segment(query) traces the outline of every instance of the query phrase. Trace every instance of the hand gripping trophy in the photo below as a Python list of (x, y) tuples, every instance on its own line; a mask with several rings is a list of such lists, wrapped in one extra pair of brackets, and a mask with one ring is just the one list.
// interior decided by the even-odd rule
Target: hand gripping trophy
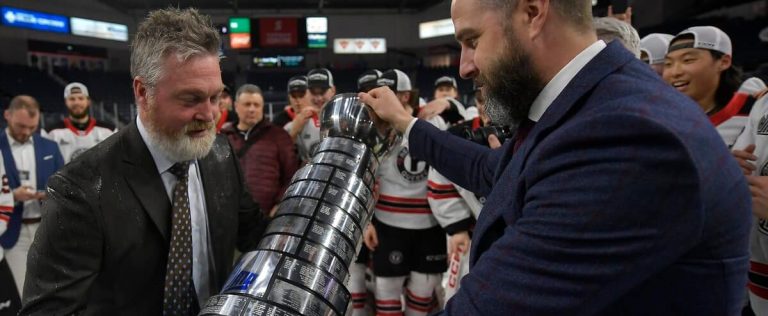
[(350, 294), (345, 285), (349, 274), (349, 267), (362, 244), (362, 233), (372, 217), (375, 201), (373, 189), (375, 172), (380, 161), (398, 140), (396, 133), (387, 123), (378, 119), (372, 109), (361, 103), (355, 94), (340, 94), (331, 99), (321, 110), (321, 132), (323, 139), (317, 148), (310, 163), (296, 173), (282, 200), (279, 209), (256, 250), (245, 254), (231, 274), (220, 295), (210, 297), (199, 315), (344, 315), (350, 300)]

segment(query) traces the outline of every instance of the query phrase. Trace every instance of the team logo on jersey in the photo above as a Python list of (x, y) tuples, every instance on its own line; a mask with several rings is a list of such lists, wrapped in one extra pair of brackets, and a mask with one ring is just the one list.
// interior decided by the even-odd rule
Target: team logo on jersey
[(420, 182), (426, 179), (428, 174), (428, 170), (426, 162), (418, 160), (410, 156), (409, 152), (407, 147), (403, 147), (401, 151), (398, 153), (397, 160), (397, 165), (399, 173), (404, 179), (410, 182)]
[(768, 221), (767, 221), (764, 219), (759, 219), (758, 224), (758, 229), (760, 232), (761, 233), (765, 235), (768, 235)]
[(760, 135), (768, 135), (768, 114), (765, 114), (760, 120), (758, 125), (757, 134)]
[(403, 255), (402, 252), (396, 250), (391, 252), (390, 253), (388, 257), (390, 263), (396, 265), (402, 263), (403, 259)]

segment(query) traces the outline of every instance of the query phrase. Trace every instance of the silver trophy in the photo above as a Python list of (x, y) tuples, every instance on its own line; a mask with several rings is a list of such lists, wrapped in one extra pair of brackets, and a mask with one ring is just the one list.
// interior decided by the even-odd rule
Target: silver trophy
[(321, 110), (321, 132), (323, 139), (314, 152), (312, 160), (295, 174), (274, 217), (256, 250), (243, 255), (219, 295), (210, 298), (199, 315), (344, 315), (350, 300), (350, 294), (346, 287), (350, 265), (362, 245), (363, 230), (372, 218), (374, 202), (374, 177), (379, 161), (398, 140), (398, 136), (388, 124), (378, 119), (373, 110), (361, 103), (356, 94), (335, 95)]

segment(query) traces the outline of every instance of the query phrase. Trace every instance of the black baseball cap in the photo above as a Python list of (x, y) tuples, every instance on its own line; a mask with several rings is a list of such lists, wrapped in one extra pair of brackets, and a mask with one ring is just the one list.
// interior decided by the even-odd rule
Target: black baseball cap
[(457, 89), (458, 88), (456, 79), (454, 77), (448, 76), (443, 76), (439, 78), (435, 81), (434, 85), (436, 88), (442, 85), (447, 85), (452, 86), (452, 87)]
[(334, 86), (333, 77), (329, 69), (324, 68), (320, 68), (311, 70), (307, 75), (308, 89), (318, 88), (327, 89)]
[(382, 73), (381, 71), (374, 69), (365, 72), (358, 77), (357, 82), (358, 92), (366, 92), (371, 90), (379, 86), (378, 83), (378, 79), (381, 77)]
[(307, 77), (303, 75), (297, 75), (290, 78), (287, 84), (287, 90), (289, 93), (294, 92), (298, 92), (305, 91), (309, 88), (308, 87)]
[(392, 91), (397, 92), (402, 92), (411, 91), (412, 87), (410, 79), (405, 73), (400, 70), (396, 69), (392, 69), (383, 73), (378, 80), (378, 86), (388, 86)]

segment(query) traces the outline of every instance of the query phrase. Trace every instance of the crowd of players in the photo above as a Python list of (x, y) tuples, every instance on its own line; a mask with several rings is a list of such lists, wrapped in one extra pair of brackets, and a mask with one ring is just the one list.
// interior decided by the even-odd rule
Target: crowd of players
[[(455, 290), (462, 273), (467, 273), (466, 260), (472, 228), (482, 206), (483, 198), (455, 185), (423, 162), (410, 157), (407, 140), (403, 140), (381, 164), (378, 174), (378, 196), (373, 221), (364, 233), (364, 244), (351, 271), (349, 286), (352, 297), (351, 311), (353, 315), (367, 315), (374, 311), (378, 315), (425, 315), (440, 308)], [(768, 140), (768, 87), (758, 78), (743, 80), (741, 72), (732, 63), (733, 52), (729, 36), (714, 26), (691, 27), (675, 35), (651, 34), (641, 39), (629, 24), (613, 17), (595, 20), (598, 35), (606, 41), (619, 40), (658, 73), (669, 84), (698, 103), (741, 165), (753, 194), (753, 212), (758, 221), (752, 233), (752, 256), (748, 292), (750, 308), (758, 315), (768, 315), (768, 192)], [(114, 133), (116, 128), (89, 116), (90, 94), (86, 85), (74, 82), (65, 87), (64, 99), (69, 115), (58, 124), (38, 133), (39, 105), (30, 96), (16, 96), (4, 114), (8, 127), (0, 137), (3, 178), (0, 196), (0, 238), (4, 251), (0, 248), (0, 303), (7, 298), (17, 302), (24, 282), (28, 250), (40, 220), (40, 201), (44, 199), (45, 178), (61, 166)], [(282, 195), (296, 170), (310, 159), (320, 140), (319, 111), (337, 93), (354, 91), (337, 91), (331, 70), (320, 68), (292, 77), (287, 83), (288, 106), (270, 121), (265, 118), (263, 93), (257, 85), (245, 84), (235, 89), (225, 88), (219, 100), (221, 111), (216, 127), (229, 141), (240, 160), (246, 184), (266, 215), (274, 216)], [(397, 69), (382, 71), (372, 69), (361, 74), (357, 81), (358, 93), (385, 86), (395, 92), (403, 107), (441, 129), (492, 147), (498, 147), (514, 130), (515, 126), (493, 126), (484, 113), (483, 87), (474, 87), (474, 104), (462, 104), (459, 100), (457, 80), (450, 76), (436, 77), (432, 101), (427, 102), (416, 95), (407, 74)], [(43, 145), (55, 143), (55, 153), (49, 154)]]

